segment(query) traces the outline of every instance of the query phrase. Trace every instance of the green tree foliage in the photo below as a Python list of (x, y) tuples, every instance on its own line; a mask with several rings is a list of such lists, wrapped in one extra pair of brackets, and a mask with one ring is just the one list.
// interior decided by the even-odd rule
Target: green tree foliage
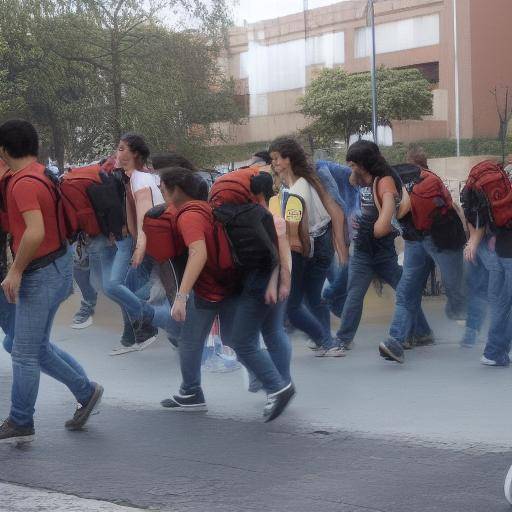
[[(368, 133), (371, 129), (371, 82), (369, 73), (349, 74), (341, 68), (323, 70), (307, 89), (304, 97), (299, 100), (302, 112), (313, 121), (307, 130), (315, 136), (325, 141), (339, 139), (347, 142), (353, 133)], [(429, 83), (417, 69), (396, 69), (380, 68), (377, 73), (378, 117), (379, 125), (392, 125), (392, 120), (418, 119), (432, 113), (432, 95)]]
[[(186, 148), (189, 156), (193, 157), (194, 149), (207, 144), (218, 135), (210, 125), (213, 121), (238, 120), (239, 112), (234, 101), (234, 85), (222, 77), (217, 64), (228, 19), (224, 0), (172, 0), (165, 2), (124, 0), (0, 0), (0, 57), (5, 57), (0, 65), (0, 115), (14, 114), (27, 117), (36, 123), (41, 130), (47, 130), (59, 162), (64, 162), (64, 151), (69, 161), (86, 160), (103, 154), (116, 143), (122, 131), (142, 132), (155, 149)], [(178, 13), (178, 6), (195, 20), (193, 29), (172, 29), (161, 23), (160, 13)]]

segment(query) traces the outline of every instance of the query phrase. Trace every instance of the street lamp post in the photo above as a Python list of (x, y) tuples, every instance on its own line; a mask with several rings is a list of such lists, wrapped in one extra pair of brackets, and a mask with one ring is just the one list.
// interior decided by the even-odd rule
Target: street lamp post
[(375, 25), (374, 0), (368, 0), (367, 11), (367, 21), (371, 28), (371, 42), (372, 46), (371, 51), (371, 77), (372, 99), (372, 124), (373, 138), (375, 143), (378, 143), (377, 104), (376, 66), (376, 48)]

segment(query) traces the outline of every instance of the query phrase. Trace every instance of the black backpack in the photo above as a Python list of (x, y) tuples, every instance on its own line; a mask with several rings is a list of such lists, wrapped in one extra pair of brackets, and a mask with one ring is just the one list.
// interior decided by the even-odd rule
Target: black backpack
[(272, 214), (261, 205), (252, 203), (239, 205), (226, 203), (214, 209), (213, 213), (216, 220), (223, 225), (231, 251), (231, 255), (236, 268), (244, 271), (259, 270), (273, 270), (280, 260), (277, 245), (277, 236)]

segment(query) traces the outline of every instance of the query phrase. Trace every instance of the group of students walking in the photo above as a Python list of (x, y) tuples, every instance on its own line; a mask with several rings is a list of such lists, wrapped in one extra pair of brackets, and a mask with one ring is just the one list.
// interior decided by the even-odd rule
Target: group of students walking
[[(84, 297), (72, 325), (79, 329), (90, 325), (99, 291), (120, 306), (124, 323), (120, 344), (110, 353), (114, 356), (142, 350), (154, 341), (160, 327), (178, 349), (182, 382), (178, 391), (161, 401), (162, 407), (189, 412), (207, 409), (201, 381), (203, 347), (214, 322), (219, 318), (221, 338), (251, 375), (251, 391), (265, 390), (267, 398), (262, 411), (265, 422), (275, 420), (286, 408), (296, 393), (290, 370), (291, 346), (284, 320), (310, 337), (309, 345), (316, 357), (342, 357), (351, 348), (361, 319), (364, 297), (375, 276), (397, 290), (395, 310), (388, 337), (378, 346), (382, 358), (403, 363), (405, 349), (434, 342), (434, 336), (421, 307), (422, 293), (433, 265), (438, 265), (447, 297), (446, 314), (450, 319), (467, 322), (462, 346), (473, 346), (482, 327), (487, 303), (490, 310), (489, 339), (481, 362), (492, 366), (509, 365), (510, 340), (508, 325), (512, 303), (512, 266), (511, 262), (512, 194), (509, 180), (497, 164), (487, 161), (471, 172), (462, 200), (469, 233), (468, 243), (462, 219), (444, 184), (428, 167), (425, 154), (418, 147), (409, 151), (407, 164), (390, 167), (373, 142), (358, 141), (347, 150), (348, 167), (321, 160), (312, 167), (302, 146), (293, 138), (280, 138), (252, 157), (250, 164), (218, 178), (211, 189), (192, 163), (177, 154), (165, 153), (151, 156), (143, 137), (132, 133), (122, 136), (114, 156), (92, 167), (71, 169), (57, 182), (38, 161), (38, 134), (29, 122), (14, 120), (0, 126), (0, 157), (5, 163), (0, 180), (0, 214), (3, 234), (8, 234), (13, 262), (3, 266), (0, 325), (5, 335), (4, 347), (12, 356), (13, 379), (11, 412), (0, 428), (0, 441), (28, 441), (34, 436), (34, 413), (41, 370), (66, 385), (80, 404), (65, 428), (76, 430), (84, 426), (101, 401), (103, 386), (90, 381), (80, 364), (50, 341), (52, 322), (61, 303), (71, 295), (73, 275)], [(399, 265), (394, 239), (400, 235), (405, 239), (404, 266)], [(338, 333), (331, 335), (331, 313), (342, 318)], [(466, 305), (464, 287), (473, 290)]]

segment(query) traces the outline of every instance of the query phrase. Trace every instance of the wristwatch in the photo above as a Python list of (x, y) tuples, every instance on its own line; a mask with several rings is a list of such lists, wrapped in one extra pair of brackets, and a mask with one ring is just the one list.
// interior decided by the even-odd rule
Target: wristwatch
[(184, 302), (188, 301), (189, 297), (189, 294), (185, 294), (178, 292), (177, 292), (175, 296), (175, 300), (180, 301), (184, 301)]

